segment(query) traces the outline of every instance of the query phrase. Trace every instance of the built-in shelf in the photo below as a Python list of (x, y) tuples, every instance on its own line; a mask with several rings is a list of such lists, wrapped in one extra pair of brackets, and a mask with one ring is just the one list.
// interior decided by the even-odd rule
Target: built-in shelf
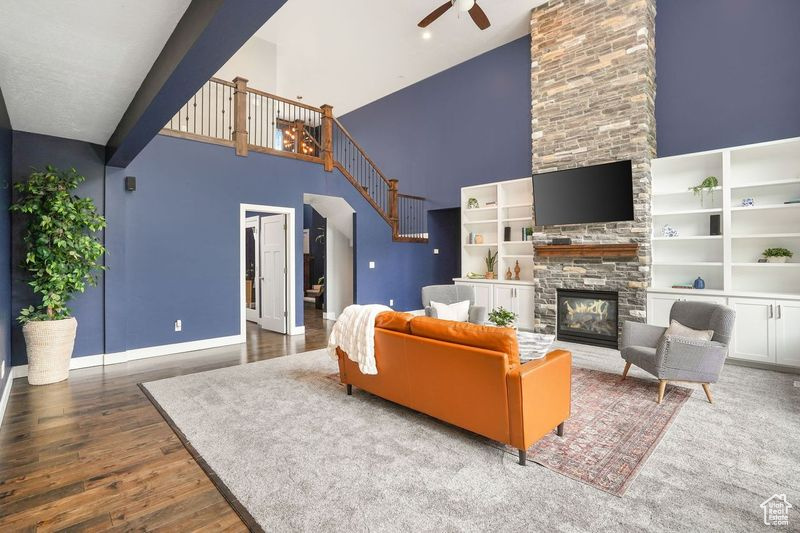
[(497, 219), (491, 219), (489, 220), (467, 221), (463, 222), (464, 225), (472, 225), (491, 224), (495, 224), (497, 223)]
[(532, 203), (520, 203), (516, 204), (510, 204), (504, 205), (501, 207), (506, 208), (531, 208), (533, 207)]
[(772, 238), (800, 238), (800, 233), (754, 233), (752, 234), (748, 234), (732, 235), (731, 238), (734, 239), (749, 239)]
[(533, 241), (503, 241), (503, 244), (517, 245), (524, 244), (532, 245), (533, 243)]
[(651, 215), (654, 216), (674, 216), (681, 215), (704, 214), (722, 213), (722, 208), (704, 208), (702, 209), (678, 210), (674, 211), (656, 212)]
[(491, 206), (487, 207), (480, 207), (461, 210), (466, 213), (478, 212), (482, 212), (495, 211), (497, 208), (497, 206)]
[[(659, 197), (670, 196), (690, 194), (694, 195), (695, 194), (693, 190), (687, 187), (686, 189), (680, 190), (675, 190), (660, 192), (654, 192), (652, 196)], [(712, 191), (714, 192), (723, 190), (721, 186), (719, 186), (709, 189), (703, 189), (706, 191)]]
[(731, 211), (751, 211), (773, 209), (779, 209), (796, 208), (800, 207), (800, 203), (791, 203), (789, 204), (774, 204), (756, 205), (747, 207), (741, 206), (731, 208)]
[(534, 248), (536, 255), (547, 257), (630, 257), (638, 255), (638, 244), (634, 243), (628, 243), (626, 244), (581, 244), (559, 245), (535, 245)]
[(703, 261), (697, 262), (668, 262), (653, 262), (652, 265), (655, 266), (685, 267), (695, 266), (699, 267), (716, 266), (721, 266), (724, 264), (721, 262), (707, 262)]
[(505, 254), (500, 257), (507, 258), (529, 258), (531, 259), (535, 256), (532, 254)]
[(532, 217), (517, 217), (515, 218), (506, 218), (502, 219), (502, 222), (531, 222), (532, 224)]
[(465, 244), (462, 246), (469, 247), (496, 247), (498, 243), (483, 243), (479, 244)]
[(732, 263), (732, 266), (737, 267), (756, 267), (785, 268), (800, 267), (800, 263), (767, 263), (749, 262), (747, 263)]
[(731, 188), (732, 189), (756, 188), (761, 187), (776, 186), (798, 184), (800, 185), (800, 179), (795, 178), (793, 179), (788, 179), (774, 180), (759, 182), (754, 182), (736, 185), (732, 185)]
[(711, 236), (705, 235), (693, 236), (663, 237), (652, 237), (652, 241), (674, 241), (697, 240), (715, 240), (722, 239), (722, 235), (715, 235)]

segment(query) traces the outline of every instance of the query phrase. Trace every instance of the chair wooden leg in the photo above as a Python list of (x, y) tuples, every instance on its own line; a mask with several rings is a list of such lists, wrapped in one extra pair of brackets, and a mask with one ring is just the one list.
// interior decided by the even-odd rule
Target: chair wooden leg
[(708, 383), (703, 383), (702, 386), (704, 390), (707, 397), (709, 403), (713, 404), (713, 399), (712, 394), (710, 390), (710, 384)]
[(658, 397), (657, 402), (658, 404), (662, 403), (665, 391), (665, 388), (668, 382), (667, 380), (659, 380)]
[(346, 387), (346, 391), (347, 395), (352, 395), (352, 386), (351, 384), (347, 384)]
[(622, 380), (624, 380), (625, 379), (630, 368), (632, 363), (628, 362), (627, 361), (622, 374)]
[(565, 422), (563, 422), (559, 424), (556, 429), (556, 432), (559, 437), (563, 437), (564, 433), (564, 428)]
[(522, 449), (518, 450), (519, 458), (519, 464), (523, 466), (526, 466), (526, 457), (527, 453), (526, 450), (520, 450)]

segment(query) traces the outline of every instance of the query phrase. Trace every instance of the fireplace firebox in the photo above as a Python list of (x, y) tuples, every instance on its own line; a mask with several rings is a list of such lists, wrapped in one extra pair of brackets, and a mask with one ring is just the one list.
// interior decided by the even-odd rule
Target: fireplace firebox
[(618, 348), (618, 293), (614, 291), (606, 291), (557, 289), (557, 338), (561, 340), (614, 348)]

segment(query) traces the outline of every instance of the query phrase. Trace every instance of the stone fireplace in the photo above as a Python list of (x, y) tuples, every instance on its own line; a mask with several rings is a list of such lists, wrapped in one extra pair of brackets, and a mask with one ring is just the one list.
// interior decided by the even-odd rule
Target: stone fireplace
[(617, 332), (624, 320), (646, 320), (646, 290), (650, 281), (651, 188), (650, 161), (656, 154), (654, 103), (655, 99), (655, 0), (558, 0), (534, 8), (531, 20), (532, 167), (536, 173), (631, 159), (633, 171), (634, 221), (534, 227), (534, 244), (549, 244), (554, 237), (570, 237), (573, 243), (597, 244), (638, 243), (638, 256), (631, 257), (534, 257), (534, 312), (537, 332), (556, 333), (559, 316), (558, 290), (605, 291), (616, 293)]
[(618, 293), (614, 291), (608, 291), (557, 289), (557, 338), (561, 340), (608, 347), (617, 348), (618, 316)]

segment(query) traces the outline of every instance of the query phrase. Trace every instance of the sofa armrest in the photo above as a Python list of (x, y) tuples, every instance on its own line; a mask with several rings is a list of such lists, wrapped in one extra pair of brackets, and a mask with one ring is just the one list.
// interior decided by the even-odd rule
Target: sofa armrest
[(711, 382), (715, 382), (720, 374), (729, 348), (722, 343), (672, 335), (664, 335), (658, 345), (656, 355), (656, 362), (660, 378), (668, 379)]
[(471, 306), (469, 309), (469, 313), (468, 322), (475, 324), (484, 325), (487, 319), (487, 315), (486, 308), (482, 306)]
[(438, 316), (436, 310), (431, 306), (426, 306), (424, 309), (425, 316), (436, 318), (438, 318)]
[(507, 375), (507, 382), (510, 428), (510, 444), (519, 450), (524, 450), (567, 419), (570, 415), (571, 397), (571, 353), (564, 350), (554, 350), (541, 359), (529, 362), (512, 368)]
[(652, 348), (656, 348), (667, 328), (634, 321), (626, 321), (623, 323), (620, 350), (630, 346), (642, 346)]

